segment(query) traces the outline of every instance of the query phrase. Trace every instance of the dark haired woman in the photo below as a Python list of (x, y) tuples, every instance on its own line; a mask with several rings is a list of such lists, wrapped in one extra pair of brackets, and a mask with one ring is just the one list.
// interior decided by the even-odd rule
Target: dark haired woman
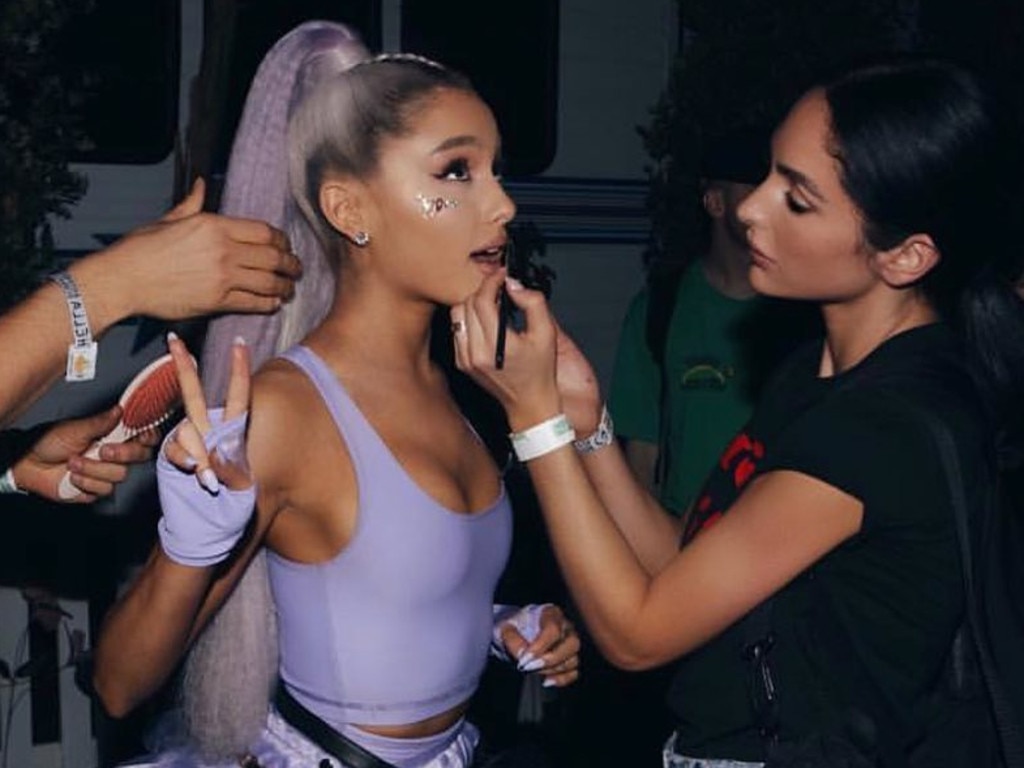
[(476, 297), (452, 310), (457, 360), (502, 401), (536, 487), (561, 567), (598, 645), (611, 662), (637, 670), (679, 659), (668, 700), (679, 724), (664, 752), (667, 766), (760, 766), (773, 744), (834, 737), (898, 765), (922, 730), (917, 715), (942, 668), (963, 613), (964, 599), (952, 510), (938, 450), (920, 418), (904, 405), (910, 399), (942, 421), (954, 437), (971, 506), (977, 508), (993, 445), (1018, 439), (1024, 346), (1021, 301), (1010, 289), (1019, 272), (1010, 226), (1020, 218), (1006, 126), (978, 79), (946, 63), (917, 61), (883, 64), (858, 70), (805, 94), (773, 136), (771, 172), (740, 208), (751, 250), (750, 282), (760, 293), (818, 303), (827, 336), (783, 363), (748, 426), (730, 443), (684, 522), (677, 525), (634, 480), (614, 439), (592, 370), (576, 347), (559, 331), (540, 295), (510, 283), (515, 302), (527, 312), (527, 332), (510, 337), (504, 370), (493, 369), (494, 298), (503, 276), (490, 277)]

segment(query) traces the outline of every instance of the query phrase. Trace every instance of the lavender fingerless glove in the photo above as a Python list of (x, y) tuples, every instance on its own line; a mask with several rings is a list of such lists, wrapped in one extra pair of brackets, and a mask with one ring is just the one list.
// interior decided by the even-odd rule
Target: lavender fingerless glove
[[(226, 559), (242, 535), (252, 515), (256, 497), (256, 484), (240, 490), (231, 490), (222, 486), (214, 494), (202, 486), (195, 475), (181, 470), (166, 460), (162, 446), (156, 465), (159, 496), (163, 514), (158, 524), (158, 532), (162, 548), (169, 558), (179, 564), (196, 567), (210, 566)], [(209, 453), (216, 451), (221, 459), (244, 465), (244, 438), (247, 421), (247, 413), (223, 422), (223, 409), (214, 409), (208, 415), (213, 427), (203, 440)]]
[(510, 622), (528, 643), (532, 643), (540, 633), (540, 621), (543, 610), (551, 604), (530, 604), (521, 607), (517, 606), (497, 604), (493, 605), (493, 626), (490, 654), (504, 661), (510, 660), (501, 635), (501, 628)]

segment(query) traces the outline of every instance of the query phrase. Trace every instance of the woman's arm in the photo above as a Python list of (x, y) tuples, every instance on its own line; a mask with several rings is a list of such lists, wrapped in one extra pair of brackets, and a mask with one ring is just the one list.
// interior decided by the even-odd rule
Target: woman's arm
[(94, 687), (108, 714), (117, 717), (125, 716), (160, 688), (170, 676), (199, 632), (237, 583), (256, 550), (259, 539), (254, 536), (253, 541), (234, 557), (227, 570), (216, 566), (196, 567), (181, 565), (172, 561), (157, 544), (137, 579), (104, 619), (95, 654)]
[(678, 552), (682, 528), (680, 519), (670, 515), (640, 482), (632, 471), (623, 453), (616, 443), (581, 457), (583, 468), (598, 497), (648, 574), (654, 575), (663, 570)]
[[(297, 258), (291, 254), (283, 234), (264, 223), (201, 213), (204, 187), (200, 182), (183, 202), (158, 222), (133, 231), (106, 249), (74, 262), (68, 269), (79, 289), (94, 337), (98, 337), (112, 325), (136, 314), (171, 320), (187, 319), (218, 311), (247, 312), (271, 312), (292, 294), (293, 282), (301, 270)], [(0, 349), (4, 349), (5, 361), (0, 378), (0, 425), (9, 423), (54, 382), (64, 368), (72, 333), (67, 303), (59, 287), (48, 283), (0, 317)]]
[(791, 471), (771, 472), (752, 482), (723, 518), (677, 553), (655, 577), (646, 572), (614, 525), (570, 447), (532, 460), (529, 467), (556, 555), (568, 584), (602, 653), (615, 665), (632, 669), (652, 668), (690, 652), (729, 626), (861, 528), (862, 510), (860, 501), (812, 477)]
[[(196, 478), (167, 466), (164, 470), (182, 475), (173, 481), (186, 480), (191, 509), (180, 509), (179, 496), (172, 500), (161, 477), (161, 497), (164, 514), (161, 524), (161, 539), (136, 581), (106, 616), (97, 647), (94, 680), (96, 690), (110, 714), (122, 717), (163, 685), (198, 634), (235, 587), (264, 538), (279, 506), (277, 458), (287, 453), (276, 450), (288, 420), (272, 389), (259, 376), (254, 383), (253, 412), (245, 444), (238, 447), (243, 453), (229, 464), (227, 453), (206, 452), (200, 435), (210, 432), (198, 378), (180, 341), (174, 340), (169, 344), (178, 364), (189, 419), (176, 430), (178, 436), (163, 447), (166, 456), (178, 467), (187, 466), (186, 454), (196, 459), (196, 472), (212, 466), (222, 487), (216, 496), (200, 488)], [(248, 408), (248, 358), (243, 345), (233, 349), (232, 378), (224, 411), (226, 424)], [(222, 528), (243, 537), (236, 546), (229, 542), (230, 555), (224, 561), (205, 563), (218, 558), (216, 546), (211, 557), (210, 541), (223, 548)], [(243, 500), (245, 485), (258, 487), (255, 518), (251, 519), (252, 495), (247, 509), (232, 503), (227, 495), (235, 489)]]
[[(527, 382), (514, 382), (513, 386), (530, 396), (530, 400), (517, 394), (513, 402), (527, 404), (531, 401), (550, 404), (546, 414), (529, 423), (529, 415), (524, 416), (523, 424), (514, 424), (510, 411), (510, 422), (514, 429), (524, 429), (563, 409), (579, 437), (585, 437), (597, 431), (602, 411), (602, 399), (596, 376), (589, 362), (571, 338), (561, 330), (545, 311), (545, 322), (537, 322), (530, 332), (538, 338), (518, 337), (512, 341), (523, 345), (519, 360), (505, 363), (507, 372), (515, 376), (517, 364), (526, 361), (527, 350), (545, 369), (537, 374), (527, 366), (522, 374)], [(678, 550), (682, 524), (676, 517), (668, 514), (636, 477), (616, 442), (598, 451), (583, 455), (583, 466), (599, 496), (648, 573), (658, 573)], [(547, 364), (552, 358), (544, 345), (554, 343), (554, 368)], [(531, 390), (546, 382), (547, 390), (534, 394)], [(485, 297), (482, 302), (481, 313), (488, 310)], [(486, 367), (491, 360), (485, 359), (480, 363)], [(522, 387), (522, 383), (529, 383), (529, 389)], [(557, 383), (557, 393), (551, 388)]]
[[(752, 482), (725, 516), (651, 575), (634, 552), (632, 534), (623, 534), (616, 521), (657, 519), (615, 445), (606, 447), (582, 462), (570, 444), (530, 461), (528, 466), (560, 566), (593, 635), (605, 655), (618, 666), (639, 669), (656, 666), (691, 651), (742, 616), (860, 528), (863, 511), (860, 501), (812, 477), (789, 471), (771, 472)], [(563, 355), (553, 353), (557, 331), (540, 293), (513, 291), (514, 301), (526, 310), (527, 332), (509, 336), (504, 370), (494, 371), (491, 353), (495, 325), (493, 296), (498, 280), (489, 280), (471, 302), (453, 309), (453, 318), (466, 329), (455, 337), (457, 363), (503, 402), (513, 430), (520, 431), (539, 423), (573, 404), (564, 386), (555, 387), (555, 359), (562, 365)], [(597, 423), (592, 405), (589, 426)], [(654, 523), (636, 526), (650, 532)]]

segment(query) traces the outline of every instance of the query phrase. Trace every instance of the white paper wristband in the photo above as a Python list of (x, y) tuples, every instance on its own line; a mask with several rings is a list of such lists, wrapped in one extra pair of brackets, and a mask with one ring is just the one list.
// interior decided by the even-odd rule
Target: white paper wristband
[(93, 338), (83, 299), (73, 278), (68, 271), (60, 271), (50, 275), (49, 279), (58, 285), (63, 293), (67, 304), (71, 322), (72, 341), (68, 348), (65, 379), (69, 382), (91, 381), (95, 378), (98, 353), (98, 346)]
[(564, 414), (559, 414), (550, 419), (520, 432), (514, 432), (509, 435), (513, 449), (517, 457), (521, 462), (525, 462), (555, 450), (575, 440), (575, 433)]

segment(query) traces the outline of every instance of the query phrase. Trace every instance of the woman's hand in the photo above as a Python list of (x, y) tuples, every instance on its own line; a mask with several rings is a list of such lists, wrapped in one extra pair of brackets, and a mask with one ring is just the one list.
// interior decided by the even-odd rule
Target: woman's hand
[(272, 313), (294, 294), (294, 283), (301, 273), (301, 265), (284, 234), (265, 222), (202, 212), (205, 184), (198, 179), (187, 197), (158, 221), (135, 229), (103, 251), (71, 268), (93, 316), (94, 310), (99, 317), (108, 307), (116, 316), (144, 315), (173, 320), (186, 319), (216, 312)]
[(580, 640), (573, 625), (558, 606), (547, 604), (540, 606), (527, 606), (499, 624), (496, 631), (508, 655), (517, 661), (518, 669), (525, 672), (538, 672), (544, 679), (543, 685), (547, 687), (568, 685), (579, 679), (579, 662)]
[(237, 341), (232, 348), (231, 372), (224, 409), (208, 411), (195, 363), (182, 341), (174, 334), (168, 334), (168, 347), (174, 361), (182, 394), (186, 417), (167, 438), (160, 454), (180, 470), (196, 474), (199, 482), (211, 493), (216, 493), (222, 481), (230, 490), (239, 490), (251, 487), (252, 481), (245, 455), (244, 429), (230, 429), (229, 425), (247, 421), (250, 396), (249, 352), (243, 342)]
[[(53, 501), (65, 503), (89, 503), (112, 493), (117, 485), (126, 479), (129, 465), (148, 461), (152, 455), (152, 447), (159, 441), (159, 432), (155, 430), (145, 432), (125, 443), (104, 445), (100, 450), (98, 458), (88, 458), (82, 455), (94, 441), (106, 434), (116, 426), (122, 413), (120, 406), (116, 405), (107, 410), (89, 417), (61, 421), (49, 427), (27, 453), (12, 468), (15, 480), (21, 489)], [(70, 499), (60, 495), (59, 486), (64, 475), (70, 472), (73, 485), (81, 492)]]
[(182, 342), (172, 334), (167, 342), (177, 370), (186, 415), (164, 442), (157, 464), (157, 476), (163, 515), (159, 527), (161, 543), (166, 554), (180, 564), (196, 566), (210, 565), (225, 559), (244, 532), (254, 508), (256, 492), (246, 458), (245, 432), (250, 398), (249, 352), (242, 342), (232, 347), (232, 367), (225, 407), (211, 411), (207, 409), (195, 363)]
[(578, 438), (584, 438), (592, 434), (597, 430), (603, 404), (597, 378), (589, 361), (573, 340), (559, 327), (557, 331), (556, 348), (557, 384), (564, 411)]
[[(592, 367), (573, 342), (557, 325), (541, 292), (526, 289), (502, 271), (485, 280), (476, 294), (451, 310), (456, 366), (473, 378), (499, 401), (505, 409), (513, 430), (522, 430), (545, 420), (567, 408), (570, 422), (584, 434), (592, 433), (600, 414), (600, 397)], [(495, 367), (495, 348), (498, 332), (498, 295), (503, 281), (514, 304), (524, 312), (526, 329), (520, 333), (507, 328), (505, 361), (502, 369)]]

